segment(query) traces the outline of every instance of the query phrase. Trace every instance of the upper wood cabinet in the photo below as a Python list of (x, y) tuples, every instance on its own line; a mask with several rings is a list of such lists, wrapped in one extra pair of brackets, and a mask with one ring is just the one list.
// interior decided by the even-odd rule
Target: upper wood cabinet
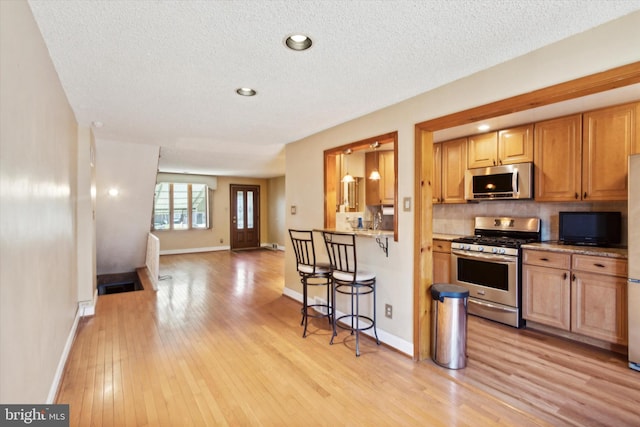
[(467, 138), (462, 138), (440, 143), (442, 150), (441, 187), (441, 203), (465, 203), (464, 192), (464, 177), (467, 166)]
[(584, 113), (583, 118), (582, 199), (587, 200), (627, 200), (628, 158), (638, 144), (638, 117), (640, 109), (637, 102)]
[(534, 141), (535, 183), (535, 201), (610, 201), (627, 199), (628, 158), (640, 145), (640, 116), (640, 103), (633, 103), (610, 107), (577, 115), (536, 123)]
[[(366, 199), (365, 203), (368, 205), (393, 205), (395, 202), (395, 160), (393, 151), (378, 151), (366, 153), (365, 157)], [(381, 176), (380, 180), (372, 180), (368, 179), (371, 173), (376, 168)]]
[(533, 125), (527, 125), (474, 136), (468, 138), (468, 160), (469, 168), (487, 167), (501, 165), (513, 164), (533, 161)]
[(380, 181), (379, 181), (382, 204), (395, 204), (395, 160), (393, 151), (384, 151), (379, 153), (379, 170), (381, 177)]
[(432, 203), (437, 204), (442, 202), (442, 144), (438, 143), (433, 143), (433, 153), (432, 184)]
[(582, 129), (581, 122), (582, 118), (581, 114), (535, 123), (534, 149), (535, 179), (535, 201), (572, 201), (580, 199), (581, 185), (581, 133)]
[(534, 124), (522, 126), (502, 130), (498, 132), (498, 158), (501, 165), (529, 162), (533, 162), (533, 142)]
[(491, 132), (489, 133), (481, 134), (468, 137), (468, 168), (474, 168), (494, 166), (498, 164), (498, 139), (497, 132)]

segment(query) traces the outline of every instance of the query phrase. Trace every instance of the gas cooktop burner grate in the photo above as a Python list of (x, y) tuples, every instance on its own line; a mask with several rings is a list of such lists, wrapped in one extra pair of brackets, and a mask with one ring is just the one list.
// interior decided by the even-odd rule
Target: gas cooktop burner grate
[(457, 243), (465, 243), (479, 245), (503, 247), (515, 248), (519, 248), (521, 245), (538, 241), (536, 238), (520, 238), (502, 237), (480, 236), (468, 236), (453, 240)]

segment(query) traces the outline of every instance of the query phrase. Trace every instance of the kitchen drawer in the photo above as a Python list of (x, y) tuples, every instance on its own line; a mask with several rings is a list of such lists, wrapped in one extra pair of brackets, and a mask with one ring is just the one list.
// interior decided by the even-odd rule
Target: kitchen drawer
[(523, 263), (531, 265), (535, 265), (545, 267), (564, 269), (569, 269), (571, 265), (571, 254), (547, 251), (540, 251), (527, 249), (523, 251)]
[(596, 256), (573, 254), (572, 270), (590, 272), (604, 274), (614, 276), (627, 277), (627, 268), (628, 264), (626, 260), (622, 259)]
[(451, 251), (451, 241), (433, 239), (433, 252), (450, 253)]

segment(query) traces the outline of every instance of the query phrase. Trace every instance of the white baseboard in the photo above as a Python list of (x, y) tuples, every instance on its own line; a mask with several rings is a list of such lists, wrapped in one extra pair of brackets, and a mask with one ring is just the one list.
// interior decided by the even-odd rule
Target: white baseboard
[[(67, 360), (75, 338), (79, 321), (83, 314), (83, 309), (79, 303), (73, 323), (70, 330), (54, 376), (46, 402), (46, 404), (53, 404), (57, 395), (64, 372)], [(95, 312), (95, 303), (93, 306)]]
[(261, 247), (270, 249), (275, 250), (285, 251), (285, 246), (277, 244), (278, 243), (264, 243), (260, 245), (262, 246)]
[[(407, 341), (378, 328), (376, 328), (379, 340), (383, 343), (410, 357), (413, 357), (413, 343)], [(283, 293), (284, 295), (302, 303), (303, 298), (302, 294), (285, 286)], [(367, 330), (362, 332), (371, 337), (375, 338), (372, 330)], [(345, 314), (337, 310), (335, 314), (339, 317)], [(312, 304), (314, 302), (309, 299), (308, 304)]]
[(183, 249), (165, 250), (161, 250), (159, 255), (169, 255), (182, 254), (195, 253), (206, 252), (217, 251), (230, 250), (230, 246), (216, 246), (214, 247), (188, 248)]

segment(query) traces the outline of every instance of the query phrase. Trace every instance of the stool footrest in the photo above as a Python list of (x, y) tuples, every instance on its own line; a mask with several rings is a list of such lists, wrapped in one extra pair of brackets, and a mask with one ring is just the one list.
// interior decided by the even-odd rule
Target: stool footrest
[[(375, 324), (372, 318), (364, 315), (347, 314), (336, 318), (336, 326), (346, 330), (357, 331), (364, 331), (373, 328)], [(359, 327), (362, 320), (369, 322), (363, 327)], [(351, 324), (355, 319), (355, 326), (351, 326)], [(344, 321), (343, 319), (352, 319), (348, 321)]]
[[(327, 304), (310, 304), (301, 308), (301, 314), (308, 316), (306, 317), (318, 318), (331, 317), (333, 313), (332, 312), (332, 307)], [(317, 308), (324, 309), (325, 313), (316, 309)], [(306, 307), (306, 313), (304, 312)]]

